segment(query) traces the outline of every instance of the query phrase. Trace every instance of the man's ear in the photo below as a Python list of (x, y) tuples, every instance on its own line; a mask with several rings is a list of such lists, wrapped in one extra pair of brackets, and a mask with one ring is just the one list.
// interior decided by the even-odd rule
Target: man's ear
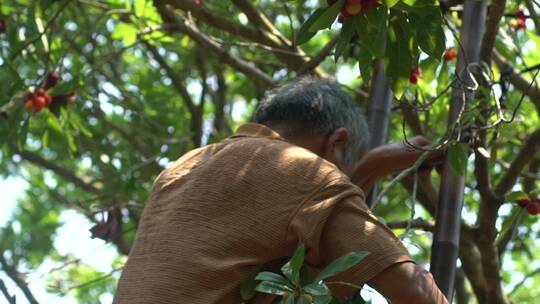
[(324, 145), (324, 155), (326, 159), (331, 161), (335, 163), (336, 159), (335, 158), (335, 152), (337, 148), (343, 149), (348, 140), (348, 130), (344, 128), (339, 128), (330, 134), (330, 135)]

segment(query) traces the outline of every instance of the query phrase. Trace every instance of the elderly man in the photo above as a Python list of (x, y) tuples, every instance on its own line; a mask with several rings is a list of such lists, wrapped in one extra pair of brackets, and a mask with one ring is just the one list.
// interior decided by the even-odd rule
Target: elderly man
[[(365, 120), (359, 108), (334, 82), (304, 76), (269, 92), (256, 110), (255, 122), (241, 126), (233, 136), (219, 143), (206, 146), (187, 153), (158, 176), (141, 219), (135, 243), (122, 273), (115, 298), (115, 303), (184, 303), (188, 304), (241, 303), (239, 288), (241, 282), (263, 266), (270, 270), (282, 264), (300, 243), (306, 246), (306, 263), (317, 270), (350, 251), (367, 251), (371, 253), (357, 265), (339, 276), (339, 280), (360, 285), (366, 283), (380, 292), (393, 303), (447, 303), (430, 274), (415, 264), (402, 244), (384, 224), (380, 223), (366, 205), (364, 192), (375, 179), (411, 164), (420, 154), (406, 149), (403, 144), (388, 145), (365, 154), (369, 137)], [(342, 288), (333, 291), (340, 300), (350, 297), (355, 290)], [(250, 303), (270, 303), (272, 299), (257, 297)]]

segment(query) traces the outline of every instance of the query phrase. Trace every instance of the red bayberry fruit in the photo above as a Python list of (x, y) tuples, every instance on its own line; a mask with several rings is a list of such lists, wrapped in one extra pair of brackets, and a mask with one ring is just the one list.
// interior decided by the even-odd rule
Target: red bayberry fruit
[(353, 3), (355, 4), (346, 3), (342, 12), (344, 11), (351, 15), (351, 16), (356, 15), (362, 11), (362, 4), (360, 3)]
[(35, 96), (33, 93), (29, 92), (28, 92), (25, 97), (25, 102), (28, 101), (34, 101), (32, 100), (36, 97)]
[(416, 67), (411, 70), (410, 77), (409, 79), (412, 84), (417, 84), (418, 80), (420, 79), (422, 75), (422, 71), (421, 68), (417, 67)]
[(45, 100), (45, 106), (49, 106), (50, 105), (52, 101), (52, 97), (50, 95), (46, 95), (44, 96)]
[(37, 93), (37, 96), (39, 96), (43, 97), (47, 95), (46, 91), (44, 90), (46, 89), (40, 88), (39, 88), (36, 93)]
[(373, 8), (375, 8), (381, 6), (381, 4), (376, 0), (362, 0), (362, 7), (361, 11), (364, 12), (366, 12)]
[(527, 199), (519, 199), (521, 200), (517, 200), (516, 203), (521, 207), (525, 207), (529, 204), (529, 200)]
[(36, 112), (38, 112), (42, 110), (45, 106), (46, 102), (45, 98), (41, 96), (39, 96), (35, 98), (33, 104)]
[(365, 0), (347, 0), (346, 3), (347, 5), (351, 5), (360, 4)]
[(518, 31), (522, 29), (526, 29), (526, 19), (517, 19), (516, 23), (514, 25), (514, 31)]
[(44, 89), (48, 89), (53, 87), (57, 84), (61, 77), (59, 72), (54, 71), (54, 72), (49, 73), (46, 78), (45, 82), (43, 86)]
[(450, 48), (444, 53), (443, 57), (444, 61), (449, 61), (455, 59), (457, 56), (457, 52), (454, 48)]
[(27, 112), (35, 112), (35, 110), (34, 105), (32, 100), (26, 100), (24, 104), (24, 111)]
[(4, 19), (0, 19), (0, 33), (4, 33), (6, 30), (6, 23)]
[(341, 13), (338, 17), (338, 21), (339, 23), (343, 23), (345, 21), (346, 17), (342, 14)]
[(76, 95), (77, 96), (75, 91), (71, 92), (68, 96), (67, 94), (67, 99), (68, 103), (72, 104), (75, 103), (76, 99)]
[(530, 215), (535, 215), (540, 213), (540, 202), (537, 200), (530, 202), (527, 206), (527, 210)]
[(526, 19), (526, 17), (523, 11), (524, 10), (519, 10), (515, 12), (515, 16), (520, 19)]

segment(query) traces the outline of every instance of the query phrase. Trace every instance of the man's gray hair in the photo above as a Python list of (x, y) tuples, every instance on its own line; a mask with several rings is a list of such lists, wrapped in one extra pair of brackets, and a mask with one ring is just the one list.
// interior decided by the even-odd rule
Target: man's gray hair
[(346, 128), (350, 134), (345, 147), (344, 163), (350, 164), (361, 158), (367, 150), (369, 141), (369, 134), (366, 120), (360, 107), (335, 82), (311, 76), (304, 76), (295, 79), (281, 86), (267, 92), (256, 110), (255, 117), (255, 122), (270, 126), (275, 126), (282, 123), (298, 123), (308, 132), (324, 135), (329, 134), (341, 127)]

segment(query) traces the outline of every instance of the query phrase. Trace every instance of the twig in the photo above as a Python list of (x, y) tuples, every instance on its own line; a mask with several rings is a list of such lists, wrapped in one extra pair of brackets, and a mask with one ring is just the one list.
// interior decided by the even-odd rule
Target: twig
[(11, 62), (12, 61), (17, 57), (30, 45), (41, 39), (41, 38), (53, 23), (65, 9), (65, 7), (69, 4), (70, 0), (66, 0), (63, 4), (56, 12), (53, 16), (47, 23), (43, 29), (43, 31), (41, 32), (35, 37), (29, 40), (25, 43), (15, 52), (13, 54), (10, 58)]
[(416, 171), (425, 160), (429, 157), (430, 153), (430, 151), (425, 151), (425, 152), (420, 155), (420, 156), (412, 166), (404, 170), (400, 173), (391, 181), (389, 185), (382, 190), (377, 196), (374, 202), (372, 209), (375, 208), (376, 204), (384, 197), (389, 190), (404, 178), (411, 173)]
[(8, 291), (7, 288), (4, 283), (3, 280), (0, 279), (0, 291), (2, 292), (4, 296), (7, 300), (9, 304), (16, 304), (16, 299), (15, 295), (11, 296)]
[(510, 296), (514, 294), (528, 279), (536, 275), (540, 274), (540, 268), (538, 268), (533, 271), (525, 275), (525, 277), (518, 283), (514, 286), (514, 288), (507, 294)]

